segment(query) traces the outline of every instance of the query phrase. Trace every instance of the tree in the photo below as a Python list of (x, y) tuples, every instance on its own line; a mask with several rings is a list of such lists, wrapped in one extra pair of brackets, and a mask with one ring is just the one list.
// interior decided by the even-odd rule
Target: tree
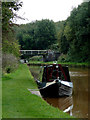
[(79, 6), (78, 6), (77, 10), (76, 8), (72, 10), (74, 11), (71, 12), (70, 18), (69, 16), (68, 21), (64, 31), (67, 39), (69, 42), (70, 47), (69, 52), (69, 56), (72, 61), (84, 62), (88, 60), (89, 58), (90, 60), (89, 55), (89, 36), (90, 32), (89, 27), (90, 29), (90, 24), (88, 20), (89, 20), (90, 16), (90, 13), (88, 9), (90, 6), (90, 2), (85, 2), (87, 3), (83, 3)]
[(21, 25), (19, 29), (17, 29), (17, 34), (16, 32), (17, 39), (18, 39), (21, 46), (21, 49), (48, 49), (48, 47), (52, 44), (56, 42), (56, 32), (54, 22), (46, 19), (46, 20), (37, 21), (33, 23), (30, 23), (25, 25)]
[(68, 41), (64, 32), (66, 24), (66, 21), (60, 21), (62, 22), (57, 22), (56, 25), (57, 32), (57, 36), (59, 47), (60, 52), (66, 54), (67, 54), (69, 46), (69, 45)]
[(86, 2), (82, 3), (82, 4), (77, 7), (79, 8), (75, 8), (72, 10), (70, 15), (65, 22), (64, 26), (62, 23), (62, 25), (63, 27), (60, 26), (60, 29), (58, 33), (59, 33), (58, 36), (58, 40), (60, 47), (60, 51), (65, 54), (67, 53), (68, 57), (67, 59), (70, 61), (77, 62), (86, 62), (90, 61), (90, 54), (89, 49), (90, 45), (89, 41), (90, 29), (90, 9), (89, 11), (90, 6), (90, 2)]
[(7, 32), (11, 29), (13, 28), (11, 27), (15, 24), (12, 22), (13, 18), (17, 17), (17, 14), (15, 12), (19, 10), (22, 6), (22, 2), (19, 2), (19, 0), (15, 1), (9, 2), (2, 2), (2, 30), (4, 33)]
[(37, 22), (35, 23), (30, 23), (25, 25), (21, 25), (18, 29), (18, 27), (16, 27), (16, 39), (20, 40), (19, 41), (20, 46), (21, 44), (21, 49), (29, 49), (27, 50), (31, 49), (35, 49), (36, 47), (35, 41), (36, 39), (36, 30)]
[(11, 53), (12, 53), (16, 56), (19, 56), (19, 47), (18, 42), (15, 38), (14, 33), (14, 29), (13, 29), (15, 25), (13, 22), (13, 18), (17, 17), (17, 13), (16, 15), (15, 11), (18, 11), (22, 5), (22, 2), (16, 1), (12, 1), (14, 2), (2, 2), (2, 45), (3, 49), (2, 47), (3, 52), (8, 53), (6, 52)]
[(56, 35), (55, 37), (56, 32), (54, 22), (46, 19), (47, 20), (43, 20), (38, 23), (37, 30), (37, 39), (38, 37), (37, 41), (37, 45), (38, 49), (47, 49), (48, 47), (49, 46), (54, 43), (55, 43), (56, 39)]
[(15, 11), (18, 11), (22, 5), (22, 3), (18, 1), (15, 1), (11, 2), (2, 2), (2, 53), (3, 51), (2, 59), (3, 59), (2, 63), (3, 73), (5, 72), (9, 73), (17, 68), (18, 64), (17, 58), (18, 58), (20, 54), (19, 53), (19, 46), (18, 42), (15, 38), (14, 30), (15, 24), (13, 22), (13, 18), (18, 16), (17, 15), (16, 13), (15, 15)]

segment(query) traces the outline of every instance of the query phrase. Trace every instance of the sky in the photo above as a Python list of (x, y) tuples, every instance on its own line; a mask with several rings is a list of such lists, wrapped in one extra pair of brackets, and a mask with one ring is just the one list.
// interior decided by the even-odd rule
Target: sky
[(62, 21), (62, 20), (66, 20), (68, 16), (69, 18), (70, 14), (70, 10), (71, 12), (73, 8), (76, 7), (81, 4), (83, 0), (20, 0), (23, 1), (23, 5), (21, 9), (18, 11), (18, 15), (22, 17), (23, 18), (25, 18), (25, 20), (17, 19), (14, 21), (18, 24), (24, 24), (36, 21), (37, 20), (47, 19), (52, 20), (55, 22)]

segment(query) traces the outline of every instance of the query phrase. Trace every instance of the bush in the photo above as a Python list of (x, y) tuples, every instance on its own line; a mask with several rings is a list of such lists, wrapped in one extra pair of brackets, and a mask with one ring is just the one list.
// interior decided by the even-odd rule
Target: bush
[(31, 62), (32, 60), (35, 61), (42, 61), (42, 56), (34, 56), (30, 58)]
[(58, 59), (58, 62), (68, 62), (67, 57), (67, 55), (63, 54), (62, 53)]
[(18, 64), (18, 59), (12, 54), (3, 53), (2, 58), (2, 72), (5, 73), (9, 73), (15, 70), (16, 68), (17, 70)]

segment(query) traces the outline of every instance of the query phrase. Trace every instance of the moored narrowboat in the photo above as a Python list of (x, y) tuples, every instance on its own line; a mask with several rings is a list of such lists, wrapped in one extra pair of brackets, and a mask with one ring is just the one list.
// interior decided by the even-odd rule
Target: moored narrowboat
[(67, 66), (61, 66), (61, 64), (50, 64), (52, 65), (48, 65), (44, 66), (43, 74), (42, 79), (42, 81), (41, 82), (37, 80), (38, 81), (36, 81), (40, 92), (43, 97), (57, 97), (66, 96), (70, 96), (72, 95), (73, 85), (73, 84), (70, 79), (69, 71)]

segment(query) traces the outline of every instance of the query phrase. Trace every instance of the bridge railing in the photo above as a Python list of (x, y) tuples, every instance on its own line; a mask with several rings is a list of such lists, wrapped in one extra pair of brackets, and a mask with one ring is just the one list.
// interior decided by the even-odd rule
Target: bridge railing
[(20, 50), (21, 55), (28, 55), (39, 54), (37, 55), (48, 53), (48, 50)]

